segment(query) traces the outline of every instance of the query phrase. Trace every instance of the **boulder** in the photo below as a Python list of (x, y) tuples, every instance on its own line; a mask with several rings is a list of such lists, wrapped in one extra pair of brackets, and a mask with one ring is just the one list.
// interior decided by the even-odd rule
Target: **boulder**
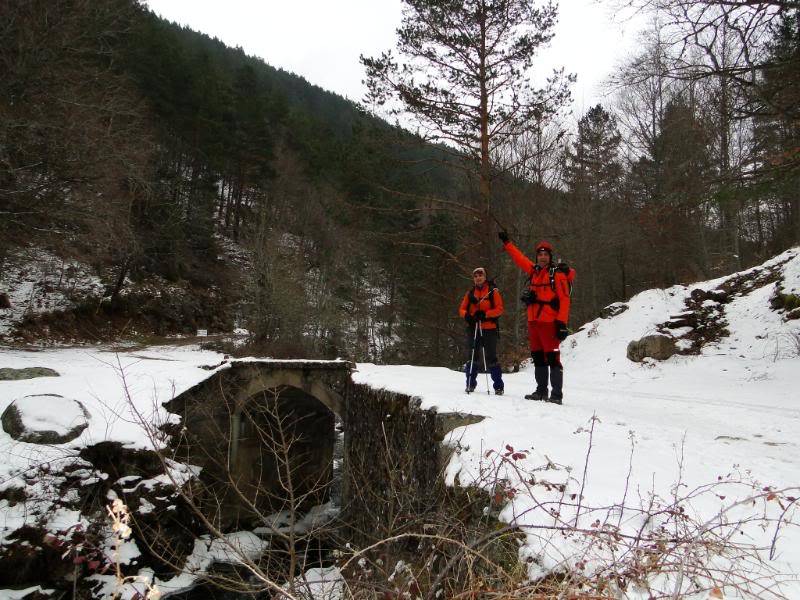
[(602, 308), (599, 314), (601, 318), (606, 319), (614, 317), (628, 310), (629, 306), (626, 304), (621, 302), (617, 302)]
[(55, 394), (26, 395), (13, 401), (5, 410), (0, 418), (4, 431), (14, 439), (22, 442), (40, 444), (63, 444), (75, 439), (88, 427), (89, 413), (80, 402)]
[(7, 380), (19, 380), (30, 379), (40, 377), (58, 377), (59, 373), (52, 369), (44, 367), (30, 367), (28, 368), (17, 369), (11, 368), (0, 368), (0, 381)]
[(638, 340), (631, 341), (628, 345), (627, 350), (627, 358), (634, 362), (642, 362), (645, 358), (650, 357), (657, 360), (665, 360), (678, 352), (674, 338), (668, 336), (655, 334), (646, 336)]
[(729, 293), (723, 290), (705, 290), (697, 288), (693, 290), (690, 294), (691, 299), (697, 304), (710, 300), (714, 302), (721, 303), (723, 304), (729, 302), (731, 298)]

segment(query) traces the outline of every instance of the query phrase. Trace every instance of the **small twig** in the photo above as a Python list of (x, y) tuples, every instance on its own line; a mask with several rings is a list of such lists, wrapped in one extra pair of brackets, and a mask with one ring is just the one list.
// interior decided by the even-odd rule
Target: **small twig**
[(591, 424), (589, 435), (589, 441), (585, 459), (585, 461), (581, 485), (575, 517), (575, 527), (577, 527), (580, 513), (581, 511), (581, 505), (587, 476), (589, 460), (593, 445), (593, 435), (595, 424), (599, 419), (596, 417), (596, 413), (594, 413), (590, 420)]

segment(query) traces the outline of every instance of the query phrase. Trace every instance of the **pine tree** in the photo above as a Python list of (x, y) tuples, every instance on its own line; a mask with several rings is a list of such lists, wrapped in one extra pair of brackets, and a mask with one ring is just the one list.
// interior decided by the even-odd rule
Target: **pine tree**
[(614, 117), (599, 104), (592, 108), (579, 120), (577, 135), (571, 149), (566, 149), (565, 180), (568, 191), (567, 200), (569, 204), (564, 211), (571, 226), (570, 257), (581, 268), (583, 284), (577, 288), (576, 302), (591, 314), (613, 301), (625, 299), (627, 295), (626, 262), (626, 217), (621, 199), (622, 166), (619, 159), (621, 138)]
[(621, 139), (614, 117), (598, 104), (579, 120), (577, 137), (572, 150), (567, 150), (567, 159), (566, 178), (568, 187), (573, 194), (585, 194), (599, 201), (612, 202), (618, 195), (618, 189), (622, 172), (622, 166), (618, 158)]
[[(774, 29), (767, 60), (769, 68), (765, 69), (762, 82), (751, 96), (757, 113), (755, 134), (757, 170), (766, 181), (777, 204), (770, 209), (763, 200), (755, 206), (757, 239), (776, 238), (778, 242), (773, 252), (800, 241), (800, 194), (796, 193), (800, 185), (800, 9), (784, 15)], [(765, 232), (766, 225), (762, 211), (765, 207), (769, 213), (779, 216), (780, 220), (774, 231)], [(761, 194), (765, 191), (762, 185)]]
[(567, 99), (569, 78), (557, 71), (541, 89), (532, 84), (528, 73), (538, 49), (550, 41), (557, 13), (556, 5), (549, 1), (538, 7), (528, 0), (406, 0), (403, 21), (397, 32), (397, 58), (389, 51), (376, 58), (360, 58), (366, 69), (368, 90), (367, 103), (383, 105), (391, 101), (399, 101), (392, 111), (411, 115), (432, 141), (443, 142), (467, 160), (466, 168), (478, 182), (479, 202), (472, 208), (478, 218), (476, 235), (481, 247), (477, 259), (485, 260), (491, 257), (492, 237), (492, 181), (497, 175), (493, 155), (500, 144), (528, 127), (535, 119), (558, 109)]
[(652, 154), (641, 156), (632, 169), (630, 179), (633, 197), (639, 212), (640, 223), (646, 232), (646, 238), (654, 254), (655, 263), (660, 270), (652, 283), (661, 286), (671, 285), (679, 281), (707, 278), (710, 261), (705, 240), (706, 226), (705, 210), (711, 192), (710, 181), (716, 177), (711, 154), (711, 136), (706, 125), (689, 102), (679, 96), (667, 102), (654, 139)]

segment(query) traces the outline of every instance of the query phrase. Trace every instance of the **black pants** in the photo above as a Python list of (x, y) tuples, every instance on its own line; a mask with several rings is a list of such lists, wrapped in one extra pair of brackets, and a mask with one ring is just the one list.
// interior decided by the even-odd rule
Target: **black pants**
[(540, 350), (530, 352), (534, 363), (534, 375), (537, 386), (536, 393), (546, 398), (548, 393), (548, 376), (551, 386), (550, 399), (563, 400), (563, 367), (560, 360), (560, 352), (545, 352)]
[(468, 351), (466, 372), (468, 385), (475, 386), (478, 372), (483, 368), (484, 352), (485, 351), (486, 368), (492, 377), (495, 391), (504, 388), (501, 371), (497, 357), (497, 346), (499, 335), (497, 329), (485, 329), (479, 328), (476, 335), (475, 326), (467, 328), (466, 333)]
[(474, 327), (467, 327), (466, 333), (467, 345), (469, 352), (468, 360), (472, 356), (473, 344), (475, 349), (474, 358), (475, 362), (483, 366), (483, 350), (485, 350), (486, 356), (486, 367), (490, 368), (498, 363), (497, 354), (498, 333), (496, 329), (486, 329), (478, 328), (477, 335)]

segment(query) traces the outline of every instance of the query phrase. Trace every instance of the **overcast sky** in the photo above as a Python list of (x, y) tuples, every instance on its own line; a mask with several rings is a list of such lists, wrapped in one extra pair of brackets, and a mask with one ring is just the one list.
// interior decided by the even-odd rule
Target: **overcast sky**
[[(360, 54), (371, 56), (394, 47), (394, 32), (401, 20), (401, 1), (395, 0), (146, 0), (147, 5), (162, 17), (219, 38), (228, 45), (242, 47), (247, 53), (261, 57), (269, 64), (300, 75), (312, 83), (357, 101), (362, 99), (365, 89), (361, 82), (364, 74), (358, 59)], [(561, 0), (560, 17), (553, 42), (533, 67), (546, 76), (558, 65), (579, 76), (573, 91), (575, 112), (579, 115), (596, 102), (602, 101), (599, 84), (612, 70), (616, 62), (632, 48), (636, 40), (634, 22), (613, 19), (608, 4), (594, 0)]]

